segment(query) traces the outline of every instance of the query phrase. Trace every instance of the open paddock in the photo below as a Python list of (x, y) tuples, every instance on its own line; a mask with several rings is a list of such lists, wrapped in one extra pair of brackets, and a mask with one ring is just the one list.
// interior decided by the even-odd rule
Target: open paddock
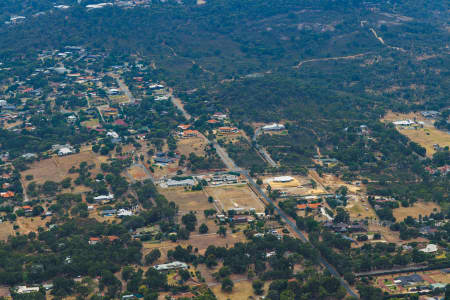
[[(68, 177), (75, 179), (79, 176), (77, 173), (72, 174), (68, 173), (72, 166), (79, 167), (80, 162), (85, 162), (89, 165), (95, 164), (95, 167), (89, 171), (94, 175), (101, 172), (100, 167), (101, 163), (107, 162), (107, 156), (101, 156), (87, 149), (79, 153), (60, 157), (55, 155), (48, 159), (33, 162), (30, 166), (30, 169), (26, 170), (21, 173), (22, 178), (24, 178), (28, 175), (32, 175), (33, 179), (25, 182), (26, 188), (29, 183), (34, 181), (38, 184), (42, 184), (47, 181), (59, 182)], [(75, 192), (82, 192), (88, 189), (78, 185)]]
[(137, 181), (140, 181), (145, 180), (150, 178), (145, 171), (141, 165), (132, 165), (128, 170), (128, 172), (133, 179)]
[(416, 202), (413, 206), (407, 207), (400, 207), (393, 210), (393, 214), (397, 221), (403, 221), (408, 215), (417, 219), (419, 215), (424, 216), (426, 216), (434, 212), (438, 212), (440, 211), (440, 207), (435, 203), (431, 202)]
[(397, 128), (398, 131), (409, 138), (411, 140), (419, 144), (426, 149), (426, 153), (428, 157), (431, 157), (435, 152), (433, 145), (437, 144), (441, 147), (450, 146), (450, 134), (435, 128), (432, 120), (424, 118), (420, 113), (415, 113), (401, 114), (397, 113), (389, 112), (381, 121), (386, 123), (395, 121), (404, 120), (413, 120), (420, 121), (424, 122), (423, 128), (419, 127), (411, 128)]
[(11, 222), (7, 221), (0, 223), (0, 240), (2, 241), (6, 241), (10, 235), (14, 235), (13, 225)]
[(265, 208), (264, 204), (260, 201), (255, 193), (249, 188), (247, 184), (240, 185), (228, 185), (216, 187), (206, 187), (205, 190), (208, 195), (212, 196), (221, 210), (226, 211), (233, 209), (242, 208), (246, 210), (254, 209), (256, 213), (257, 212), (264, 212)]
[[(101, 163), (107, 162), (107, 157), (99, 155), (87, 149), (79, 153), (60, 157), (55, 155), (50, 158), (39, 161), (36, 161), (31, 164), (29, 169), (22, 172), (21, 175), (23, 179), (28, 175), (32, 175), (33, 179), (29, 181), (25, 181), (26, 188), (30, 182), (35, 182), (38, 184), (42, 184), (47, 181), (59, 182), (68, 177), (75, 179), (79, 176), (77, 173), (72, 174), (68, 173), (72, 166), (79, 167), (80, 162), (85, 162), (89, 165), (95, 164), (95, 167), (89, 171), (94, 175), (101, 172), (100, 167)], [(74, 192), (83, 192), (88, 190), (88, 188), (81, 186), (76, 186)]]
[(184, 156), (188, 157), (190, 153), (194, 153), (198, 156), (204, 156), (205, 154), (204, 150), (207, 145), (207, 143), (205, 139), (201, 137), (195, 137), (191, 138), (186, 138), (178, 139), (177, 142), (177, 151), (179, 151), (181, 155), (186, 155)]
[(221, 237), (211, 230), (210, 229), (210, 233), (204, 234), (199, 234), (198, 231), (191, 233), (189, 240), (179, 240), (176, 242), (168, 241), (164, 241), (160, 243), (150, 242), (143, 242), (143, 254), (144, 256), (151, 252), (151, 250), (155, 249), (159, 249), (162, 253), (161, 257), (161, 261), (166, 261), (167, 257), (167, 252), (172, 249), (179, 245), (185, 248), (190, 245), (195, 249), (196, 248), (198, 249), (198, 253), (203, 255), (209, 245), (214, 245), (217, 247), (230, 247), (237, 243), (246, 241), (245, 235), (241, 232), (233, 233), (232, 234), (229, 228), (227, 228), (227, 234), (225, 237)]
[(182, 187), (175, 187), (171, 188), (158, 188), (158, 191), (167, 198), (168, 201), (173, 201), (178, 205), (180, 214), (184, 214), (191, 211), (195, 211), (203, 213), (204, 210), (209, 209), (214, 209), (213, 204), (208, 202), (208, 198), (207, 194), (203, 191), (187, 191)]
[(352, 220), (357, 219), (376, 219), (377, 217), (374, 210), (368, 202), (368, 201), (360, 197), (355, 195), (352, 195), (348, 197), (347, 204), (346, 208), (349, 213)]

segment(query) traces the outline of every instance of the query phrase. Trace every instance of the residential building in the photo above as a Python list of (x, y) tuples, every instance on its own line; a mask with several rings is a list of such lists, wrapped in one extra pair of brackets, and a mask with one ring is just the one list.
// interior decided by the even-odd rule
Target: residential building
[(275, 123), (272, 124), (263, 126), (262, 129), (264, 131), (280, 131), (285, 129), (285, 126), (281, 124)]

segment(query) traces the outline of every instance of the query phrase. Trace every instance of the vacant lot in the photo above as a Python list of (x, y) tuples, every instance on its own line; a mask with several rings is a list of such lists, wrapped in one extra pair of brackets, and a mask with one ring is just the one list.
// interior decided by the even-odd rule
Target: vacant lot
[(435, 128), (432, 120), (423, 118), (419, 113), (399, 114), (390, 112), (380, 121), (387, 122), (391, 122), (401, 120), (405, 120), (409, 119), (414, 120), (421, 121), (425, 123), (423, 128), (398, 128), (398, 131), (409, 138), (413, 141), (417, 143), (426, 148), (427, 156), (431, 157), (435, 152), (433, 145), (438, 143), (441, 147), (450, 146), (450, 134)]
[(198, 249), (198, 253), (203, 255), (209, 245), (214, 245), (217, 247), (230, 247), (239, 242), (245, 242), (246, 238), (242, 232), (232, 233), (230, 231), (227, 227), (227, 234), (225, 237), (221, 237), (211, 230), (209, 231), (212, 233), (204, 234), (200, 234), (196, 232), (191, 233), (189, 241), (181, 240), (175, 242), (168, 241), (164, 241), (160, 243), (155, 243), (143, 242), (143, 254), (144, 256), (152, 250), (156, 248), (160, 250), (162, 254), (160, 261), (166, 261), (167, 255), (168, 250), (173, 249), (179, 245), (185, 248), (190, 244), (194, 249), (197, 248)]
[(224, 293), (221, 289), (221, 284), (216, 285), (211, 288), (218, 300), (224, 300), (228, 299), (239, 300), (245, 300), (249, 299), (250, 296), (254, 297), (258, 297), (253, 293), (252, 282), (248, 280), (243, 279), (242, 281), (236, 282), (234, 284), (233, 292), (229, 293)]
[(438, 211), (440, 211), (440, 207), (436, 204), (432, 202), (418, 202), (413, 204), (415, 205), (411, 207), (401, 207), (393, 210), (393, 214), (397, 221), (401, 221), (407, 217), (407, 215), (418, 219), (419, 215), (424, 216), (428, 215), (433, 212)]
[(354, 219), (364, 219), (369, 218), (375, 219), (377, 218), (375, 213), (373, 209), (370, 204), (366, 200), (361, 197), (352, 195), (348, 199), (347, 205), (347, 209), (350, 214), (350, 218), (353, 220)]
[(124, 95), (111, 95), (113, 96), (109, 96), (109, 100), (110, 99), (112, 103), (122, 103), (129, 102), (128, 98)]
[(17, 217), (16, 225), (20, 226), (19, 227), (18, 231), (22, 234), (26, 235), (30, 233), (31, 232), (38, 232), (38, 228), (41, 227), (45, 229), (46, 227), (46, 223), (50, 221), (50, 218), (47, 218), (41, 219), (41, 217), (19, 217), (18, 219)]
[(128, 173), (132, 176), (133, 179), (137, 181), (141, 181), (147, 179), (149, 179), (149, 177), (147, 174), (144, 169), (144, 166), (138, 165), (133, 165), (128, 169)]
[(173, 201), (178, 205), (180, 214), (184, 214), (191, 211), (195, 211), (203, 213), (204, 210), (214, 208), (213, 204), (209, 203), (207, 194), (203, 191), (187, 191), (181, 187), (174, 188), (167, 188), (165, 189), (159, 188), (159, 192), (165, 196), (169, 201)]
[(245, 184), (241, 185), (229, 185), (217, 187), (207, 187), (205, 190), (208, 195), (212, 196), (217, 204), (221, 210), (226, 211), (231, 209), (242, 208), (249, 210), (249, 209), (253, 209), (257, 212), (264, 212), (265, 207), (252, 190)]
[(90, 127), (93, 128), (98, 126), (99, 124), (99, 123), (98, 119), (91, 119), (86, 121), (85, 121), (81, 123), (82, 125), (86, 127)]
[(5, 241), (3, 240), (7, 240), (9, 236), (14, 234), (13, 225), (12, 223), (8, 222), (4, 222), (0, 224), (0, 240)]
[[(100, 164), (107, 161), (107, 157), (98, 155), (89, 150), (87, 150), (80, 153), (61, 157), (55, 156), (48, 159), (37, 161), (30, 165), (31, 168), (21, 173), (23, 179), (27, 175), (33, 175), (33, 180), (25, 182), (26, 186), (33, 181), (39, 184), (42, 184), (47, 181), (59, 182), (66, 178), (66, 177), (77, 178), (78, 174), (69, 174), (69, 171), (72, 166), (78, 167), (81, 162), (85, 162), (89, 165), (95, 164), (95, 168), (89, 171), (94, 175), (101, 172), (100, 168)], [(84, 187), (78, 185), (76, 192), (81, 192)]]
[(196, 137), (198, 138), (185, 138), (177, 140), (177, 151), (179, 151), (181, 155), (186, 155), (184, 156), (188, 157), (190, 153), (194, 153), (198, 156), (204, 156), (205, 154), (204, 150), (207, 143), (205, 139), (200, 137)]

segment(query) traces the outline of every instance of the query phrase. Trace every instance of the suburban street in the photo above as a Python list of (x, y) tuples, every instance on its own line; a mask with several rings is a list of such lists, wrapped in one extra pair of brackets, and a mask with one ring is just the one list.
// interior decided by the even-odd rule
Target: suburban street
[(271, 167), (275, 168), (278, 166), (276, 162), (272, 159), (270, 155), (265, 148), (258, 144), (257, 143), (257, 138), (261, 133), (261, 128), (257, 128), (252, 139), (255, 144), (255, 146), (259, 153), (264, 157), (267, 162)]
[(128, 98), (128, 102), (131, 103), (135, 103), (135, 99), (131, 92), (130, 91), (128, 87), (123, 81), (121, 78), (116, 75), (111, 75), (116, 81), (119, 86), (121, 90), (126, 96)]

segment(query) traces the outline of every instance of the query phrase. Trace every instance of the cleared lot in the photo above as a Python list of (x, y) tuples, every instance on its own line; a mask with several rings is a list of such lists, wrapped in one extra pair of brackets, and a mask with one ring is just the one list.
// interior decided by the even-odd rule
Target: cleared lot
[(264, 212), (265, 207), (252, 190), (245, 184), (240, 185), (228, 185), (216, 187), (209, 187), (205, 188), (206, 193), (214, 198), (214, 199), (221, 210), (226, 211), (233, 209), (241, 208), (247, 210), (253, 209), (257, 212)]

